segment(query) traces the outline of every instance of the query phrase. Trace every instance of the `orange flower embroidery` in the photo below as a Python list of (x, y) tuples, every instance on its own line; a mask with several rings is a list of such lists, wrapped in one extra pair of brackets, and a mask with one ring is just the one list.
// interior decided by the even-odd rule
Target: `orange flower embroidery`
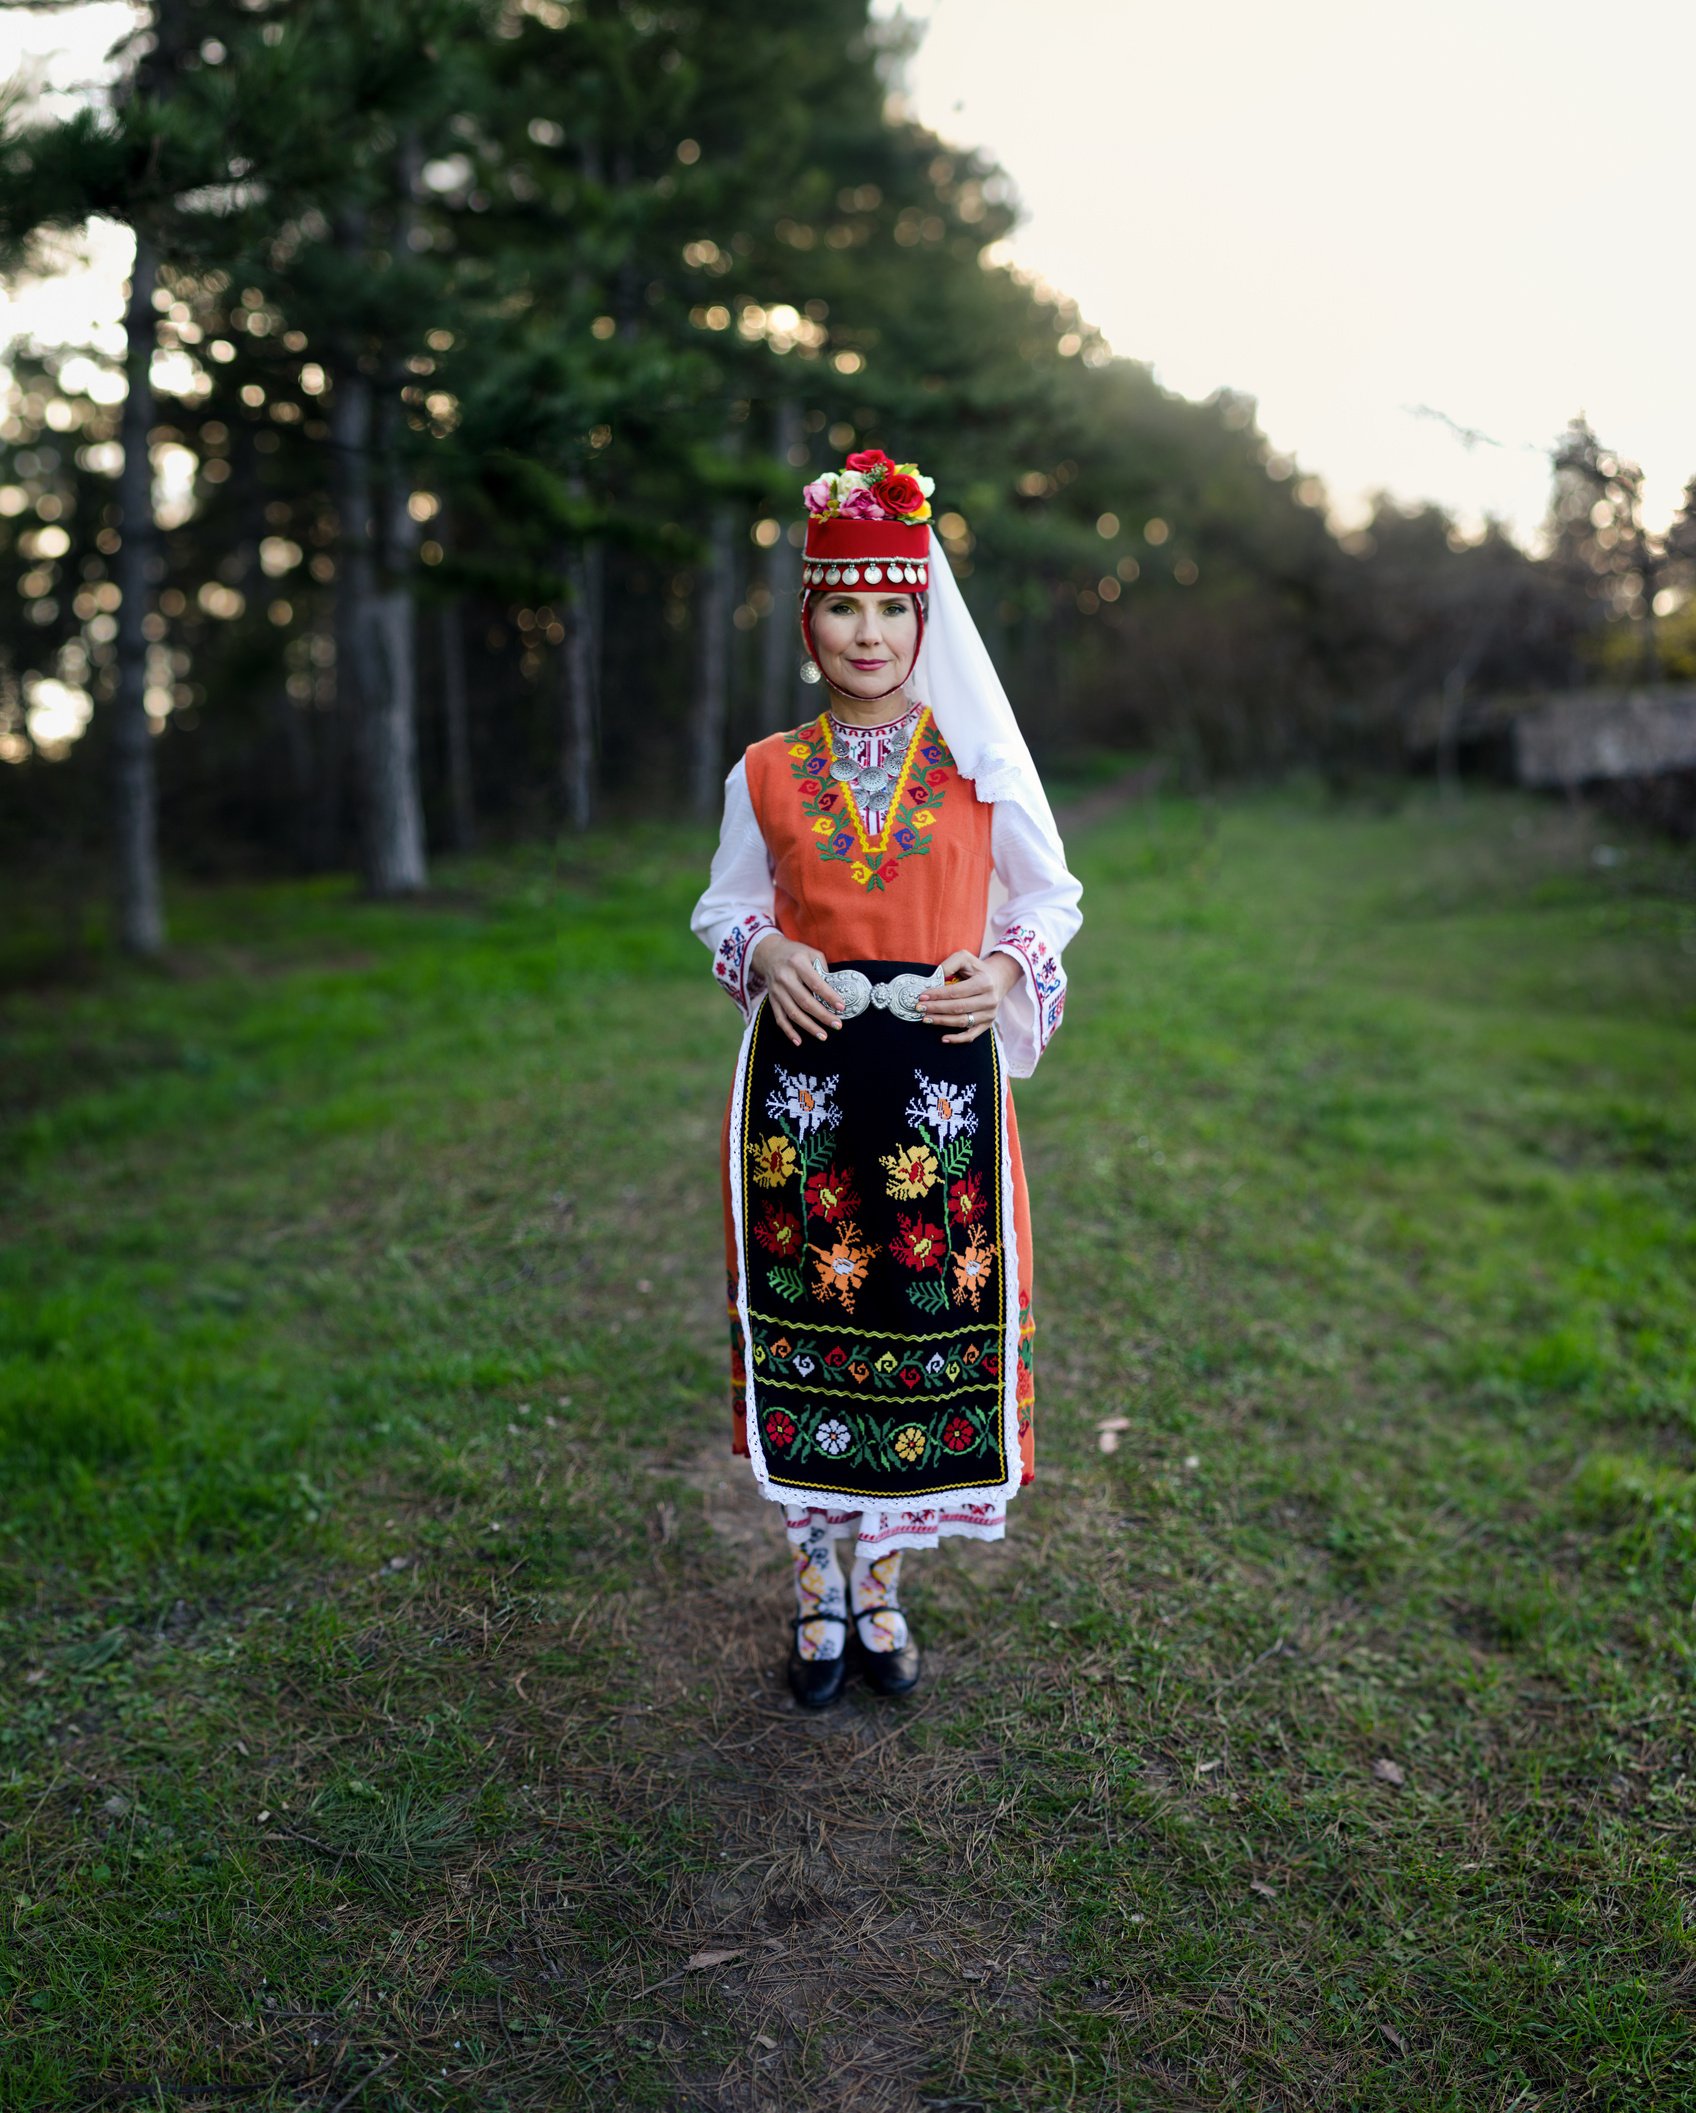
[(965, 1249), (954, 1257), (955, 1289), (956, 1302), (968, 1300), (974, 1311), (979, 1308), (983, 1289), (987, 1281), (996, 1246), (974, 1230), (973, 1237)]
[(835, 1243), (829, 1247), (813, 1245), (814, 1265), (818, 1277), (817, 1292), (821, 1298), (838, 1298), (848, 1312), (853, 1312), (855, 1295), (865, 1280), (870, 1262), (877, 1252), (876, 1246), (862, 1240), (856, 1225), (847, 1222), (838, 1228)]

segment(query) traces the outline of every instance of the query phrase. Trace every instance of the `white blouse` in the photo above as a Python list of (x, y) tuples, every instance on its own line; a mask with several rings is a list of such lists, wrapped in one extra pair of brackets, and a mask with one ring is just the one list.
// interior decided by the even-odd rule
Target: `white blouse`
[[(1023, 972), (1004, 1000), (996, 1023), (1010, 1076), (1028, 1077), (1062, 1020), (1066, 984), (1062, 953), (1079, 927), (1081, 886), (1022, 807), (996, 802), (991, 819), (991, 849), (996, 886), (981, 952), (1008, 952)], [(714, 954), (716, 977), (747, 1019), (765, 986), (748, 965), (754, 947), (767, 931), (776, 930), (773, 861), (754, 810), (742, 760), (727, 775), (720, 838), (707, 883), (691, 917), (692, 930)], [(862, 770), (875, 769), (904, 749), (918, 706), (874, 728), (852, 726), (831, 715), (831, 736), (838, 750)], [(869, 797), (860, 804), (866, 827), (875, 834), (884, 815)]]

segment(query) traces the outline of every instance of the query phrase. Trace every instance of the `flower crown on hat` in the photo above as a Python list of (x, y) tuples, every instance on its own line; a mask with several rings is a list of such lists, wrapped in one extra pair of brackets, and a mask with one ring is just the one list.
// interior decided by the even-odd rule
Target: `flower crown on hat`
[(870, 449), (848, 454), (843, 471), (824, 474), (804, 487), (803, 500), (811, 520), (843, 519), (876, 522), (892, 520), (913, 526), (931, 518), (930, 496), (934, 489), (934, 480), (920, 474), (915, 463), (896, 464), (882, 450)]
[(896, 586), (928, 588), (932, 480), (919, 474), (916, 464), (898, 464), (880, 450), (868, 449), (848, 455), (843, 471), (825, 473), (805, 486), (802, 497), (809, 516), (803, 558), (803, 588)]

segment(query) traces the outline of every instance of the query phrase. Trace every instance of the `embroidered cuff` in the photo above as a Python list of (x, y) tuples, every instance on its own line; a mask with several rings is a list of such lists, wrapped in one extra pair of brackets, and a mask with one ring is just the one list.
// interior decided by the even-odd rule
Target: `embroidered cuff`
[(731, 997), (746, 1020), (764, 989), (764, 980), (751, 970), (750, 958), (757, 943), (765, 934), (778, 929), (773, 920), (757, 913), (750, 913), (731, 927), (718, 945), (715, 961), (715, 974), (722, 989)]
[(1005, 929), (991, 950), (1006, 952), (1020, 962), (1035, 1017), (1037, 1053), (1044, 1051), (1060, 1025), (1064, 1009), (1066, 978), (1059, 960), (1034, 929), (1028, 925), (1012, 924)]

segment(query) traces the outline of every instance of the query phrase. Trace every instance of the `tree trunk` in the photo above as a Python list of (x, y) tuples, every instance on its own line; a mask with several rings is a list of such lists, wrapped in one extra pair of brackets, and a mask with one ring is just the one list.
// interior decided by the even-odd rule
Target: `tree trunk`
[(152, 503), (149, 439), (154, 407), (151, 370), (156, 328), (152, 298), (157, 268), (157, 254), (147, 234), (138, 228), (126, 313), (126, 397), (120, 426), (123, 457), (119, 486), (120, 544), (115, 571), (121, 599), (117, 614), (116, 679), (111, 708), (114, 847), (114, 926), (119, 945), (130, 954), (156, 957), (166, 942), (157, 839), (157, 799), (151, 727), (145, 704), (147, 643), (143, 627), (158, 541)]
[(594, 615), (589, 565), (582, 547), (562, 547), (557, 563), (567, 585), (561, 617), (566, 634), (559, 653), (559, 690), (561, 713), (561, 788), (567, 825), (576, 832), (587, 830), (593, 818), (595, 787), (595, 726), (593, 669)]
[[(761, 643), (760, 721), (763, 732), (779, 731), (805, 718), (799, 670), (804, 651), (799, 632), (800, 552), (784, 532), (766, 553), (763, 582), (770, 597)], [(804, 444), (800, 407), (792, 398), (780, 398), (775, 406), (772, 439), (774, 454), (799, 475), (804, 464), (794, 460)], [(779, 508), (779, 519), (787, 510)]]
[[(380, 585), (371, 465), (381, 443), (393, 441), (389, 414), (379, 434), (374, 384), (360, 364), (358, 346), (346, 342), (337, 352), (330, 420), (338, 518), (338, 586), (335, 621), (338, 707), (354, 729), (360, 815), (360, 864), (366, 892), (379, 899), (417, 891), (427, 884), (421, 809), (418, 787), (412, 597), (407, 576), (415, 532), (399, 467), (391, 462), (382, 538), (389, 579)], [(338, 220), (338, 242), (350, 253), (364, 250), (364, 214), (353, 210)]]
[(395, 441), (400, 409), (393, 391), (385, 393), (378, 417), (380, 452), (387, 466), (380, 581), (375, 598), (378, 687), (367, 701), (364, 742), (366, 777), (365, 885), (370, 894), (381, 899), (416, 892), (428, 885), (418, 761), (415, 611), (410, 576), (419, 530), (409, 511), (407, 483)]
[(735, 545), (736, 511), (723, 501), (713, 508), (708, 563), (702, 585), (699, 634), (700, 649), (691, 777), (693, 810), (704, 819), (712, 818), (721, 806), (725, 738), (728, 721), (730, 652), (735, 585)]
[(350, 346), (337, 360), (329, 419), (338, 528), (334, 627), (337, 713), (345, 737), (351, 737), (358, 797), (361, 865), (370, 874), (366, 838), (369, 818), (368, 763), (365, 735), (373, 700), (380, 692), (381, 672), (377, 645), (376, 582), (371, 513), (372, 389), (369, 377), (359, 370), (357, 351)]
[(467, 678), (461, 610), (457, 603), (444, 606), (439, 617), (446, 774), (448, 794), (449, 839), (453, 849), (462, 853), (471, 849), (475, 839), (474, 785), (471, 766)]

